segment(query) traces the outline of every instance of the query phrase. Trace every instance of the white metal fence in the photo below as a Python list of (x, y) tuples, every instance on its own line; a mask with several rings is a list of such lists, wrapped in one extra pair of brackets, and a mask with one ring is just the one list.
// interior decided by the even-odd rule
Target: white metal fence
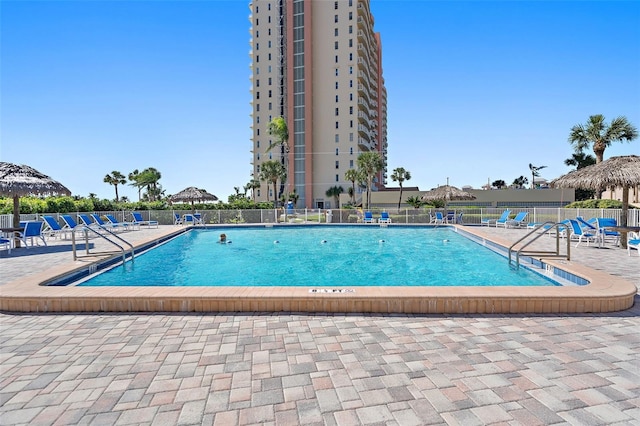
[[(362, 222), (363, 211), (353, 209), (296, 209), (292, 210), (274, 209), (263, 209), (261, 210), (208, 210), (200, 211), (203, 215), (203, 221), (208, 224), (297, 223), (332, 223), (337, 224)], [(573, 209), (542, 207), (511, 208), (511, 217), (522, 211), (528, 211), (526, 221), (539, 223), (549, 221), (559, 222), (566, 219), (574, 219), (578, 216), (588, 219), (594, 217), (614, 218), (620, 223), (621, 209)], [(388, 212), (392, 222), (396, 224), (425, 224), (430, 222), (432, 216), (439, 209), (371, 209), (374, 219), (379, 218), (382, 211)], [(455, 213), (456, 217), (462, 212), (462, 222), (467, 225), (479, 225), (483, 219), (497, 219), (505, 208), (457, 208), (448, 210)], [(188, 210), (155, 210), (141, 212), (144, 219), (157, 221), (162, 225), (174, 224), (174, 216), (192, 212)], [(627, 226), (640, 226), (640, 209), (629, 209)], [(123, 211), (97, 212), (103, 214), (112, 214), (120, 221), (132, 221), (131, 212)], [(0, 228), (12, 227), (13, 214), (0, 215)], [(20, 220), (41, 220), (42, 214), (20, 214)], [(49, 214), (62, 223), (59, 213)], [(77, 214), (85, 212), (69, 213), (77, 220)]]

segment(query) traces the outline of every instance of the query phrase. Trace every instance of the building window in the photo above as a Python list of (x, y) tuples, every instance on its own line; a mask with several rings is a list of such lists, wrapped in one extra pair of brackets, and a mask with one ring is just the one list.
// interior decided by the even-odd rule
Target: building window
[(268, 44), (268, 48), (271, 48), (272, 47), (272, 43), (269, 39)]
[(259, 112), (260, 110), (260, 104), (256, 104), (256, 111)]
[(267, 6), (269, 11), (271, 10), (271, 5), (269, 2)]
[(259, 50), (259, 43), (256, 43), (256, 50)]
[(338, 76), (339, 74), (339, 72), (337, 68), (335, 70), (335, 76)]
[(349, 39), (349, 47), (353, 47), (353, 39)]
[(338, 23), (338, 17), (337, 13), (334, 17), (334, 22), (337, 23)]
[(349, 60), (352, 61), (353, 59), (353, 53), (349, 53)]
[(335, 142), (338, 143), (339, 143), (339, 134), (335, 134)]
[(259, 175), (260, 171), (260, 167), (259, 163), (256, 167), (257, 172)]
[(256, 193), (257, 197), (260, 197), (261, 193), (260, 195), (260, 189), (258, 189), (257, 191), (257, 195)]
[(335, 115), (338, 116), (339, 114), (339, 108), (336, 107), (335, 110)]
[(260, 118), (258, 115), (256, 118), (256, 124), (259, 124), (260, 122)]
[(336, 148), (335, 153), (336, 151), (336, 156), (340, 155), (339, 154), (339, 148)]
[(335, 55), (335, 63), (338, 63), (338, 55)]
[[(256, 141), (256, 147), (259, 148), (260, 146), (260, 141), (258, 141), (260, 140)], [(257, 129), (257, 134), (259, 137), (259, 129)]]
[(272, 85), (272, 79), (270, 76), (268, 79), (268, 85)]
[(260, 92), (258, 92), (260, 91), (256, 92), (256, 99), (260, 99)]
[(268, 56), (268, 60), (271, 61), (272, 57), (271, 58), (271, 53), (269, 53)]
[(336, 80), (335, 85), (335, 86), (336, 91), (339, 87), (339, 84)]
[(270, 64), (268, 67), (268, 73), (271, 73), (272, 71), (272, 67)]
[(340, 102), (339, 101), (339, 95), (336, 95), (335, 98), (336, 103)]
[(337, 159), (335, 162), (335, 168), (338, 169), (339, 169), (339, 162)]
[(260, 153), (257, 153), (257, 160), (260, 160)]
[(335, 125), (336, 129), (340, 128), (339, 127), (339, 122), (337, 121), (336, 120)]
[(334, 31), (334, 36), (335, 36), (337, 37), (339, 33), (338, 30), (338, 28), (335, 28)]
[(337, 10), (338, 8), (338, 1), (335, 1), (334, 4), (334, 9)]
[(256, 55), (256, 62), (259, 62), (259, 55)]
[(350, 93), (350, 101), (353, 101), (353, 93)]
[(353, 106), (351, 106), (349, 107), (350, 115), (354, 114), (353, 113)]
[[(353, 142), (353, 138), (354, 134), (352, 133), (350, 133), (349, 136), (349, 141), (352, 142)], [(351, 147), (351, 152), (349, 153), (353, 154), (353, 150)]]
[(353, 155), (353, 147), (350, 147), (350, 155)]
[(339, 182), (339, 176), (337, 173), (335, 176), (335, 181), (338, 182)]
[(353, 120), (350, 120), (350, 128), (353, 128)]
[(272, 90), (269, 90), (268, 93), (268, 97), (271, 98), (272, 96)]
[(349, 25), (348, 30), (349, 34), (352, 34), (353, 33), (353, 29), (352, 25)]
[(351, 160), (349, 162), (349, 167), (352, 169), (354, 166), (354, 162), (355, 161)]
[(350, 80), (349, 87), (352, 88), (353, 86), (353, 80)]
[(338, 41), (335, 41), (334, 44), (334, 49), (337, 50), (339, 49), (339, 45)]
[(269, 14), (268, 19), (268, 23), (271, 23), (271, 17)]
[(272, 110), (272, 104), (270, 101), (268, 104), (268, 110)]
[(352, 20), (353, 18), (353, 12), (349, 12), (349, 20)]
[(349, 74), (353, 74), (353, 66), (350, 66), (349, 69)]
[(271, 33), (271, 28), (269, 28), (268, 30), (268, 34), (270, 37)]

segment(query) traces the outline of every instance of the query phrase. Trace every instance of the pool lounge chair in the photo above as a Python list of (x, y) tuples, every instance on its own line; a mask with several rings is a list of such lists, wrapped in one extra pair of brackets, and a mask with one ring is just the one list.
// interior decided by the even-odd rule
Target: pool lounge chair
[(614, 245), (619, 245), (620, 239), (620, 232), (610, 230), (606, 228), (617, 227), (617, 221), (613, 218), (596, 218), (596, 224), (598, 231), (598, 235), (601, 245), (604, 245), (607, 239), (608, 238), (613, 240)]
[(365, 211), (364, 214), (363, 222), (366, 223), (375, 223), (376, 219), (373, 218), (373, 215), (371, 211)]
[(510, 219), (505, 222), (504, 224), (505, 228), (516, 228), (525, 227), (528, 225), (525, 221), (526, 217), (528, 216), (528, 212), (524, 211), (525, 212), (518, 212), (514, 219)]
[(28, 241), (30, 241), (32, 246), (39, 245), (38, 240), (41, 240), (46, 247), (47, 245), (45, 238), (42, 232), (44, 226), (44, 222), (38, 221), (27, 221), (23, 222), (24, 230), (16, 234), (16, 238), (23, 242), (24, 248), (29, 248)]
[(497, 227), (499, 223), (504, 224), (508, 219), (511, 212), (512, 211), (508, 209), (504, 211), (498, 219), (481, 219), (481, 225), (491, 226), (492, 224), (496, 226)]
[(137, 226), (138, 230), (140, 225), (133, 222), (121, 222), (116, 219), (112, 214), (105, 214), (105, 216), (110, 223), (114, 226), (119, 226), (124, 228), (124, 230), (135, 230)]
[(382, 212), (380, 218), (378, 219), (378, 223), (392, 223), (391, 218), (390, 220), (389, 213), (387, 212)]
[(181, 221), (182, 225), (194, 225), (196, 224), (196, 220), (193, 214), (184, 214)]
[(149, 226), (149, 227), (153, 226), (158, 229), (158, 221), (146, 220), (144, 220), (141, 213), (137, 212), (132, 212), (133, 219), (132, 223), (138, 224), (140, 226)]
[(569, 221), (571, 228), (571, 232), (570, 239), (574, 240), (577, 239), (578, 241), (575, 247), (576, 247), (585, 239), (588, 247), (591, 241), (595, 240), (596, 234), (584, 230), (580, 225), (577, 220), (571, 219)]
[(204, 225), (204, 215), (200, 213), (194, 213), (193, 215), (195, 219), (195, 224), (200, 225)]
[(62, 214), (61, 217), (65, 224), (63, 228), (64, 230), (71, 231), (78, 227), (79, 225), (76, 221), (71, 215), (67, 214)]
[(430, 224), (444, 224), (445, 222), (444, 216), (443, 216), (442, 212), (435, 212), (433, 216), (430, 217)]
[(3, 238), (5, 237), (0, 237), (0, 245), (2, 248), (2, 250), (7, 250), (10, 254), (13, 247), (13, 239)]
[(174, 213), (174, 225), (182, 225), (183, 223), (183, 222), (182, 215), (181, 217), (178, 213)]
[[(86, 214), (79, 214), (81, 221), (86, 225), (91, 227), (95, 229), (104, 229), (116, 231), (120, 230), (124, 230), (124, 227), (119, 227), (112, 224), (108, 222), (104, 222), (99, 214), (93, 213), (90, 215), (94, 222), (92, 224)], [(86, 222), (88, 218), (89, 222)]]
[(628, 235), (629, 240), (628, 238), (627, 245), (628, 255), (631, 256), (631, 249), (635, 249), (638, 253), (638, 256), (640, 256), (640, 233), (630, 232)]
[(62, 227), (53, 216), (45, 215), (43, 217), (45, 224), (45, 228), (42, 233), (52, 238), (56, 238), (61, 235), (66, 235), (67, 231), (66, 227)]

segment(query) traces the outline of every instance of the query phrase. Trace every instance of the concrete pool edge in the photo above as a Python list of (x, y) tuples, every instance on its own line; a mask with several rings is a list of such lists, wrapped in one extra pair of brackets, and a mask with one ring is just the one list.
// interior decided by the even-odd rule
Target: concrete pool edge
[[(352, 287), (333, 284), (326, 286), (327, 292), (309, 293), (310, 287), (106, 287), (42, 286), (45, 282), (84, 270), (99, 262), (104, 262), (106, 258), (88, 257), (10, 282), (0, 287), (0, 311), (11, 312), (306, 312), (341, 313), (465, 314), (488, 313), (516, 314), (527, 313), (599, 313), (625, 310), (632, 306), (637, 289), (631, 282), (573, 262), (544, 259), (547, 264), (588, 280), (590, 284), (582, 286), (549, 287)], [(173, 228), (165, 233), (137, 243), (136, 249), (156, 244), (185, 230)], [(511, 243), (495, 238), (489, 238), (473, 232), (473, 228), (464, 227), (464, 231), (505, 247)], [(355, 292), (332, 292), (347, 287)]]

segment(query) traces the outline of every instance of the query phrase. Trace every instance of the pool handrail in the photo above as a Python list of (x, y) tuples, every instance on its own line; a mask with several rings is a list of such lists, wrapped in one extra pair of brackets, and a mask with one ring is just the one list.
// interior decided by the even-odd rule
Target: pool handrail
[[(567, 248), (566, 255), (562, 255), (560, 252), (560, 227), (564, 227), (564, 224), (551, 221), (547, 221), (534, 227), (532, 230), (511, 245), (508, 250), (508, 262), (510, 267), (512, 264), (512, 257), (511, 255), (514, 250), (514, 247), (542, 229), (544, 231), (539, 233), (533, 238), (528, 241), (521, 247), (517, 250), (515, 250), (515, 268), (519, 270), (520, 262), (520, 255), (537, 256), (543, 257), (566, 258), (568, 262), (570, 259), (570, 238), (566, 238), (567, 242)], [(523, 250), (554, 227), (557, 229), (556, 236), (556, 251), (525, 251)]]

